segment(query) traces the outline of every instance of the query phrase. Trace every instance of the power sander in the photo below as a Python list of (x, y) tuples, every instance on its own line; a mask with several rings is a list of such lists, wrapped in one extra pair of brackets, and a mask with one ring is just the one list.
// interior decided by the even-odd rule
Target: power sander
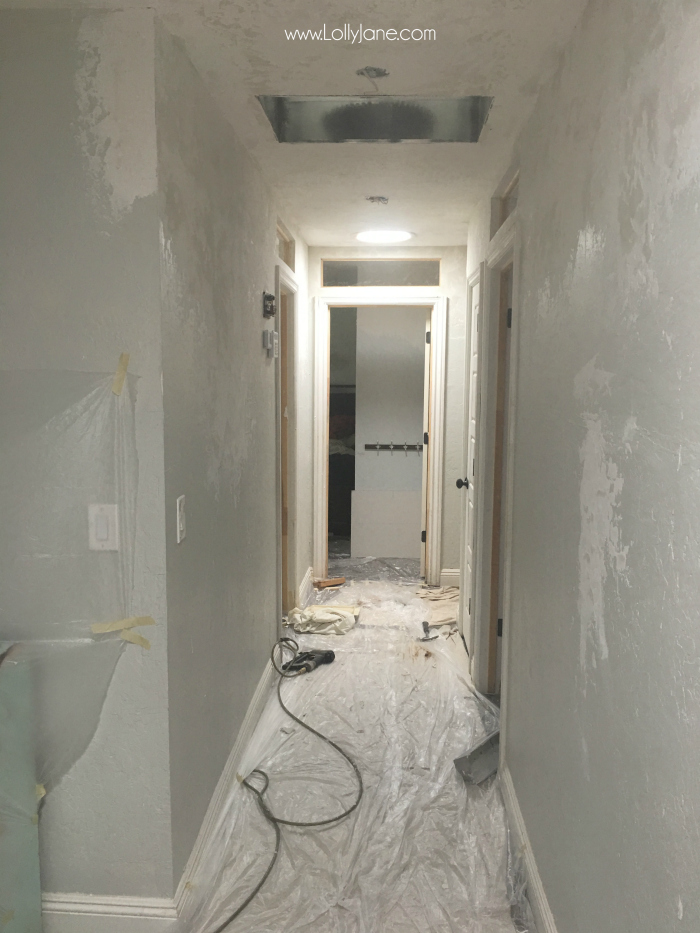
[(298, 653), (291, 661), (282, 664), (282, 670), (286, 673), (308, 673), (314, 670), (321, 664), (329, 664), (333, 662), (335, 658), (335, 653), (331, 650), (312, 650), (314, 649)]

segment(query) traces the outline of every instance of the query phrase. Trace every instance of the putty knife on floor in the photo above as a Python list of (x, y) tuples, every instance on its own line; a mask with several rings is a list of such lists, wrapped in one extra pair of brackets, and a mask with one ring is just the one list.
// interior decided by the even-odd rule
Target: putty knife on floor
[(466, 754), (454, 760), (455, 766), (466, 782), (473, 784), (480, 784), (497, 771), (499, 760), (499, 731), (496, 731), (485, 738)]

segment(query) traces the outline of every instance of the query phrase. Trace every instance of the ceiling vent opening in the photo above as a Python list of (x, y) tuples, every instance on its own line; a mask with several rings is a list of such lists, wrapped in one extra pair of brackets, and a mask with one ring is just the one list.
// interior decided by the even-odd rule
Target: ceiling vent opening
[(259, 100), (272, 126), (278, 141), (287, 143), (340, 142), (393, 142), (416, 141), (477, 143), (493, 102), (493, 97), (475, 96), (452, 99), (426, 99), (382, 96), (372, 97), (299, 97), (259, 96)]

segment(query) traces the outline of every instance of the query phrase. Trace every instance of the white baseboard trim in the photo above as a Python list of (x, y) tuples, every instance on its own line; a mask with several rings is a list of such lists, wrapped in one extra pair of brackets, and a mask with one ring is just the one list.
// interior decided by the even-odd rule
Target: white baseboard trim
[(557, 933), (556, 925), (553, 917), (530, 843), (520, 806), (516, 794), (511, 774), (506, 764), (502, 763), (499, 769), (502, 793), (510, 826), (515, 838), (515, 842), (523, 856), (527, 885), (527, 894), (537, 927), (538, 933)]
[(42, 923), (43, 933), (118, 933), (168, 933), (177, 917), (174, 899), (127, 896), (115, 896), (63, 893), (43, 893), (42, 898)]
[[(190, 883), (195, 875), (215, 829), (245, 749), (253, 734), (275, 682), (276, 674), (272, 662), (268, 661), (249, 706), (237, 737), (216, 787), (194, 846), (175, 894), (174, 898), (158, 898), (61, 893), (43, 893), (42, 898), (44, 933), (160, 933), (167, 930), (184, 912), (194, 894)], [(99, 928), (94, 921), (99, 917)]]
[(313, 568), (309, 567), (306, 572), (302, 581), (299, 587), (299, 607), (304, 608), (309, 605), (310, 602), (313, 595)]
[(440, 586), (447, 587), (459, 587), (460, 583), (460, 569), (442, 569), (440, 575)]

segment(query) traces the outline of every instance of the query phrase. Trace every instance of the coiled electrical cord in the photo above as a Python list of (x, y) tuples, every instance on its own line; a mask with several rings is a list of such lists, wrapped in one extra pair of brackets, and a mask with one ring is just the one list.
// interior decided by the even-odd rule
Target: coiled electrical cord
[[(277, 817), (270, 809), (264, 796), (269, 786), (269, 776), (261, 769), (254, 769), (248, 778), (243, 779), (242, 784), (255, 795), (259, 807), (265, 819), (273, 826), (275, 833), (275, 847), (273, 855), (263, 876), (248, 897), (216, 928), (210, 933), (221, 933), (241, 914), (260, 892), (275, 866), (280, 849), (282, 825), (305, 828), (325, 826), (340, 822), (357, 809), (362, 798), (364, 790), (361, 772), (352, 757), (335, 742), (303, 721), (289, 710), (282, 699), (281, 686), (284, 679), (299, 676), (304, 670), (290, 671), (289, 667), (294, 661), (299, 653), (299, 644), (291, 638), (283, 637), (273, 647), (271, 654), (271, 661), (279, 676), (277, 687), (277, 697), (282, 710), (299, 725), (329, 745), (347, 761), (354, 771), (358, 785), (357, 795), (353, 804), (340, 814), (324, 820), (314, 821), (295, 821)], [(263, 782), (263, 789), (258, 789), (250, 780), (256, 774)], [(285, 649), (292, 652), (291, 660), (286, 665), (282, 664)], [(275, 655), (279, 649), (279, 658)]]

